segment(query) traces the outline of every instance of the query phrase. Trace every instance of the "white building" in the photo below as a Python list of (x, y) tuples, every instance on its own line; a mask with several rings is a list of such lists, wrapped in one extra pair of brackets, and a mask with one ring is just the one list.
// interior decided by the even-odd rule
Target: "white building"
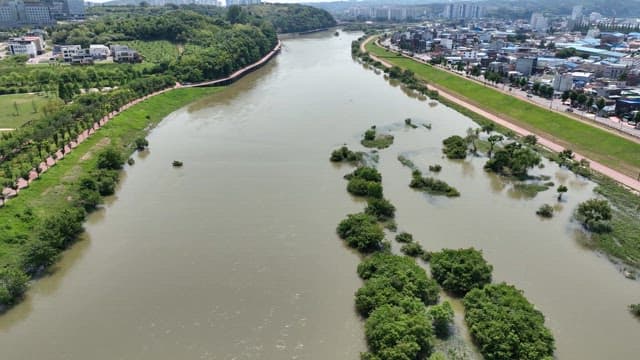
[(110, 52), (110, 50), (107, 46), (100, 44), (92, 44), (89, 49), (90, 51), (90, 55), (95, 59), (105, 59), (109, 56)]
[(583, 6), (581, 5), (577, 5), (572, 8), (571, 20), (581, 20), (582, 16)]
[(484, 13), (484, 8), (478, 5), (470, 3), (455, 3), (446, 5), (444, 10), (442, 14), (443, 17), (449, 19), (477, 19), (483, 17)]
[(32, 58), (36, 56), (37, 52), (35, 43), (33, 41), (27, 40), (20, 38), (11, 39), (8, 43), (8, 48), (12, 55), (26, 55)]
[(71, 61), (73, 57), (78, 55), (81, 50), (81, 45), (67, 45), (65, 46), (61, 46), (60, 49), (60, 53), (62, 56), (64, 61), (67, 62), (71, 62)]
[(453, 40), (451, 39), (440, 39), (440, 45), (444, 48), (448, 49), (452, 49), (453, 47)]
[(573, 76), (569, 73), (560, 74), (556, 73), (554, 77), (553, 82), (553, 87), (555, 91), (563, 92), (566, 91), (571, 90), (573, 86)]
[(592, 12), (589, 17), (589, 20), (592, 22), (596, 22), (602, 19), (602, 15), (600, 13), (596, 12)]
[(244, 6), (248, 5), (261, 4), (261, 0), (226, 0), (226, 6), (230, 6), (235, 5)]
[(536, 31), (545, 32), (547, 31), (548, 27), (548, 22), (547, 20), (542, 13), (533, 13), (531, 17), (530, 24), (532, 29)]

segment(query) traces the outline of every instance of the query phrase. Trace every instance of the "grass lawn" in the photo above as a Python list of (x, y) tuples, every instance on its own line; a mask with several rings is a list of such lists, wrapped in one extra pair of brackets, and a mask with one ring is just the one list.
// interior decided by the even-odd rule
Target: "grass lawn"
[(537, 106), (482, 85), (436, 68), (390, 52), (376, 45), (372, 41), (366, 44), (367, 51), (399, 67), (413, 71), (417, 77), (444, 89), (466, 101), (504, 118), (520, 126), (582, 154), (594, 160), (635, 178), (640, 171), (640, 144), (634, 142), (603, 130), (583, 123), (558, 113)]
[(138, 51), (144, 58), (146, 62), (159, 63), (164, 60), (169, 61), (175, 60), (179, 55), (179, 50), (177, 45), (165, 40), (149, 41), (134, 40), (132, 41), (125, 41), (121, 43), (130, 47)]
[[(32, 94), (14, 94), (10, 95), (4, 95), (0, 96), (0, 128), (17, 128), (26, 122), (37, 118), (41, 116), (41, 107), (48, 101), (48, 97)], [(34, 112), (34, 105), (37, 110), (37, 112)]]
[(69, 206), (69, 197), (73, 194), (75, 187), (74, 180), (95, 168), (95, 158), (91, 155), (110, 142), (124, 148), (128, 156), (133, 150), (132, 144), (136, 138), (145, 135), (149, 125), (155, 125), (171, 112), (204, 96), (222, 91), (223, 87), (211, 88), (190, 88), (175, 90), (156, 96), (125, 111), (113, 119), (100, 130), (80, 145), (60, 162), (31, 184), (29, 188), (22, 191), (19, 196), (9, 201), (4, 208), (0, 208), (0, 266), (17, 262), (19, 252), (26, 239), (34, 236), (42, 219)]

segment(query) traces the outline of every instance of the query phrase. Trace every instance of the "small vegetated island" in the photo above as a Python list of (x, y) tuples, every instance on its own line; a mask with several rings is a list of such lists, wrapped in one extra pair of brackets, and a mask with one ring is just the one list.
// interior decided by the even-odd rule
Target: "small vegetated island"
[(393, 135), (387, 134), (378, 134), (375, 126), (370, 127), (364, 134), (363, 140), (361, 142), (362, 145), (368, 148), (384, 149), (392, 145), (394, 140)]
[[(79, 45), (86, 49), (91, 44), (127, 44), (138, 47), (141, 54), (134, 63), (116, 63), (74, 66), (60, 62), (59, 66), (26, 66), (26, 57), (8, 57), (0, 61), (0, 72), (14, 74), (10, 76), (0, 76), (0, 92), (13, 94), (41, 93), (45, 100), (33, 104), (34, 110), (30, 120), (15, 131), (3, 133), (0, 139), (0, 188), (18, 188), (20, 178), (35, 180), (16, 197), (16, 192), (0, 196), (0, 310), (16, 303), (24, 292), (30, 277), (43, 271), (57, 259), (62, 251), (74, 242), (88, 213), (100, 204), (103, 196), (113, 194), (118, 177), (118, 171), (132, 152), (146, 147), (145, 132), (170, 112), (193, 101), (198, 97), (217, 92), (220, 88), (194, 88), (174, 90), (151, 98), (124, 112), (102, 126), (105, 117), (135, 100), (182, 83), (219, 79), (261, 59), (277, 45), (277, 30), (272, 21), (282, 21), (284, 25), (278, 27), (285, 31), (291, 22), (298, 29), (308, 30), (334, 23), (325, 11), (304, 6), (268, 5), (269, 15), (258, 15), (248, 8), (234, 6), (227, 8), (191, 5), (181, 7), (173, 5), (165, 7), (115, 6), (96, 7), (89, 10), (92, 18), (82, 23), (67, 23), (53, 27), (50, 33), (51, 41), (58, 45)], [(294, 19), (300, 13), (303, 19)]]
[(418, 170), (414, 170), (412, 173), (412, 179), (409, 186), (414, 189), (421, 190), (433, 195), (444, 195), (448, 197), (456, 197), (460, 196), (460, 194), (457, 189), (456, 189), (445, 182), (431, 177), (423, 177), (421, 172)]
[(352, 151), (346, 146), (342, 146), (341, 148), (337, 149), (332, 152), (330, 157), (330, 161), (335, 162), (346, 162), (354, 164), (357, 164), (362, 161), (364, 153), (360, 152), (356, 152)]

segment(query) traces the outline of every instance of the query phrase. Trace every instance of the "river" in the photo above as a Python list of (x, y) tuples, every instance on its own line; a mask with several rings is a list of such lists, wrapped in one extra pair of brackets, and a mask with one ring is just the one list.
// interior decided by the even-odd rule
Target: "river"
[[(362, 210), (363, 203), (348, 196), (342, 176), (351, 169), (328, 162), (330, 151), (346, 142), (355, 148), (363, 131), (373, 124), (396, 135), (395, 145), (380, 152), (379, 164), (387, 197), (396, 205), (399, 229), (408, 231), (429, 250), (474, 246), (483, 250), (486, 259), (494, 265), (494, 280), (515, 284), (544, 313), (557, 341), (558, 359), (634, 359), (640, 351), (640, 323), (627, 312), (626, 305), (640, 301), (639, 283), (624, 279), (610, 262), (581, 245), (570, 217), (577, 203), (591, 197), (594, 185), (550, 164), (536, 171), (570, 187), (560, 210), (552, 220), (542, 221), (534, 213), (542, 203), (556, 203), (553, 189), (529, 199), (510, 189), (512, 185), (482, 170), (485, 159), (475, 158), (458, 163), (441, 158), (441, 139), (454, 134), (464, 134), (471, 120), (443, 106), (412, 98), (350, 58), (350, 43), (357, 35), (326, 32), (285, 40), (283, 52), (271, 63), (217, 94), (172, 113), (149, 134), (150, 151), (134, 155), (137, 164), (126, 168), (116, 196), (89, 218), (82, 240), (66, 252), (51, 274), (33, 284), (24, 301), (0, 317), (0, 359), (357, 359), (365, 348), (362, 322), (353, 308), (353, 295), (361, 283), (356, 274), (359, 255), (347, 249), (335, 235), (335, 226), (346, 214)], [(459, 189), (462, 197), (453, 199), (430, 197), (407, 188), (411, 173), (396, 160), (403, 153), (422, 168), (437, 162), (444, 167), (439, 177)], [(409, 116), (417, 123), (432, 123), (432, 130), (405, 128), (403, 120)], [(184, 168), (171, 168), (172, 160), (183, 160)]]

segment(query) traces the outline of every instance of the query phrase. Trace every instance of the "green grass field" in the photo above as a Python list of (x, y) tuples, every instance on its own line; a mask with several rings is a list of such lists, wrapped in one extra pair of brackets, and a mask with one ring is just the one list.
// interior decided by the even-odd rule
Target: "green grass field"
[(155, 125), (171, 112), (194, 101), (199, 98), (222, 91), (225, 88), (186, 88), (172, 91), (152, 98), (125, 111), (113, 119), (102, 129), (80, 145), (60, 162), (31, 184), (29, 188), (21, 192), (19, 196), (7, 202), (6, 206), (0, 209), (0, 266), (13, 263), (18, 260), (18, 255), (25, 240), (34, 235), (42, 219), (69, 206), (68, 199), (70, 194), (74, 189), (74, 181), (80, 176), (91, 171), (95, 167), (93, 154), (108, 143), (115, 144), (127, 149), (127, 155), (134, 150), (130, 145), (137, 137), (144, 136), (149, 125)]
[(165, 40), (151, 41), (145, 41), (136, 40), (132, 41), (126, 41), (121, 44), (126, 45), (138, 51), (142, 55), (144, 56), (145, 61), (153, 63), (159, 63), (163, 61), (168, 61), (175, 60), (179, 55), (179, 50), (177, 45)]
[[(44, 96), (28, 94), (14, 94), (12, 95), (4, 95), (0, 96), (0, 128), (16, 128), (28, 121), (32, 120), (41, 116), (41, 107), (49, 100)], [(35, 108), (37, 112), (34, 112), (34, 106)]]
[(494, 114), (505, 118), (518, 125), (586, 156), (632, 177), (636, 177), (640, 171), (640, 144), (634, 142), (608, 132), (508, 95), (469, 80), (453, 75), (429, 65), (424, 64), (388, 51), (376, 45), (372, 41), (366, 44), (366, 50), (379, 57), (402, 68), (411, 70), (420, 78), (446, 90), (465, 100)]

